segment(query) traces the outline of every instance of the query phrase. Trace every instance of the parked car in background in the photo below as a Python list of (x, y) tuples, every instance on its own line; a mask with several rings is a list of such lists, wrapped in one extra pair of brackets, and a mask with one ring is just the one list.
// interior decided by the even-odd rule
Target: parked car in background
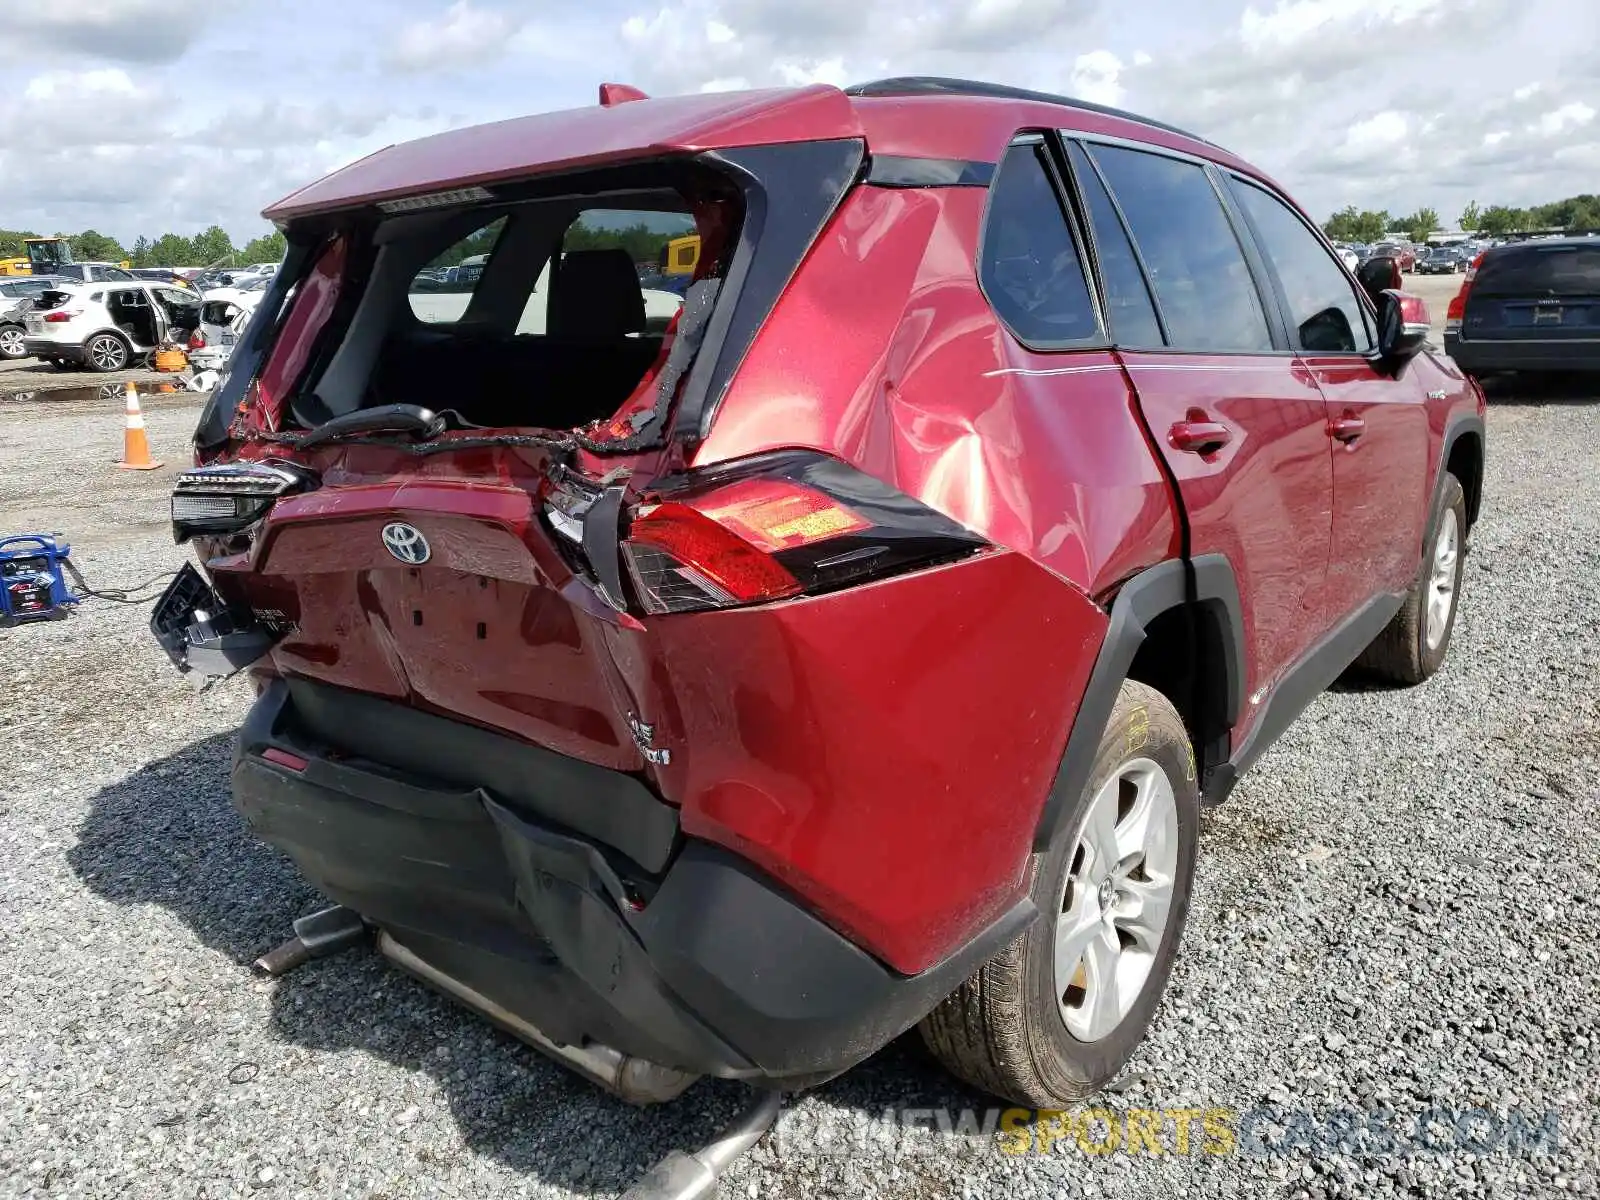
[(249, 318), (266, 294), (263, 287), (222, 295), (216, 292), (206, 296), (200, 307), (200, 323), (191, 334), (187, 345), (190, 364), (197, 370), (220, 370), (227, 362)]
[(193, 286), (189, 279), (170, 268), (155, 267), (157, 268), (131, 268), (131, 274), (137, 279), (168, 284), (184, 288), (192, 288)]
[(1456, 246), (1429, 247), (1418, 257), (1415, 269), (1418, 274), (1456, 274), (1466, 269), (1463, 251)]
[(66, 287), (42, 292), (26, 315), (25, 353), (61, 366), (80, 366), (100, 372), (124, 369), (157, 348), (169, 337), (186, 341), (188, 333), (200, 323), (200, 298), (194, 291), (165, 285), (135, 281), (122, 285)]
[(1415, 270), (1417, 258), (1415, 250), (1409, 244), (1392, 240), (1372, 245), (1368, 258), (1391, 257), (1396, 260), (1402, 272), (1409, 273)]
[(45, 291), (60, 287), (64, 281), (54, 276), (33, 277), (29, 276), (0, 278), (0, 359), (12, 360), (28, 356), (25, 346), (26, 329), (25, 314), (32, 306), (32, 302)]
[[(1409, 684), (1439, 671), (1448, 649), (1483, 465), (1482, 394), (1446, 360), (1423, 353), (1429, 317), (1417, 297), (1358, 286), (1299, 207), (1252, 165), (1179, 129), (1055, 96), (959, 80), (897, 79), (855, 88), (709, 94), (553, 112), (376, 152), (268, 209), (292, 247), (264, 302), (286, 307), (270, 328), (253, 321), (195, 430), (196, 461), (173, 492), (174, 532), (197, 556), (156, 607), (152, 630), (180, 668), (221, 675), (249, 665), (259, 687), (231, 768), (235, 806), (325, 893), (367, 920), (383, 953), (598, 1082), (667, 1099), (703, 1073), (789, 1089), (833, 1077), (918, 1022), (933, 1053), (973, 1085), (1037, 1108), (1072, 1104), (1116, 1075), (1150, 1026), (1177, 951), (1194, 877), (1202, 797), (1216, 803), (1302, 709), (1352, 662)], [(633, 257), (621, 247), (561, 250), (551, 230), (661, 226), (687, 218), (703, 239), (687, 297), (665, 331), (653, 330)], [(494, 222), (502, 224), (465, 309), (421, 320), (416, 275)]]
[(1336, 242), (1333, 246), (1345, 266), (1353, 272), (1358, 268), (1362, 260), (1360, 254), (1349, 244)]
[(74, 263), (58, 263), (53, 269), (53, 274), (63, 280), (80, 283), (87, 283), (117, 281), (129, 281), (137, 278), (131, 271), (111, 263), (101, 262), (76, 262)]
[(1464, 369), (1477, 375), (1505, 371), (1600, 371), (1600, 239), (1572, 238), (1504, 244), (1481, 252), (1467, 272), (1458, 294), (1450, 301), (1445, 330), (1445, 351)]

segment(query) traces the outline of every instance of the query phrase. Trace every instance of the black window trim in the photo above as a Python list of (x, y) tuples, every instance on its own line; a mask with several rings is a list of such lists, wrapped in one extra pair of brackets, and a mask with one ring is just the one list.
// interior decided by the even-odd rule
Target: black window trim
[[(1125, 347), (1130, 352), (1145, 354), (1217, 357), (1290, 358), (1298, 355), (1286, 330), (1275, 289), (1262, 278), (1265, 268), (1251, 234), (1241, 225), (1241, 217), (1219, 180), (1219, 166), (1211, 159), (1156, 144), (1105, 134), (1062, 130), (1063, 138), (1083, 144), (1086, 155), (1106, 190), (1129, 239), (1156, 311), (1166, 344), (1160, 347)], [(1166, 157), (1199, 166), (1212, 186), (1244, 259), (1263, 312), (1272, 348), (1249, 350), (1185, 347), (1172, 344), (1170, 332), (1150, 277), (1146, 262), (1120, 204), (1089, 147), (1097, 144)]]
[[(976, 284), (995, 319), (1018, 344), (1031, 352), (1045, 354), (1108, 349), (1110, 344), (1102, 298), (1098, 291), (1088, 258), (1086, 234), (1079, 224), (1075, 199), (1065, 181), (1058, 155), (1049, 136), (1050, 131), (1029, 129), (1016, 132), (1001, 154), (984, 204), (974, 266)], [(1079, 339), (1031, 340), (1012, 328), (990, 296), (984, 283), (984, 261), (991, 225), (990, 214), (1006, 158), (1013, 149), (1029, 146), (1041, 151), (1047, 180), (1053, 191), (1083, 272), (1096, 332)]]
[[(1365, 292), (1354, 279), (1324, 235), (1305, 219), (1298, 208), (1281, 193), (1262, 181), (1230, 169), (1221, 173), (1231, 200), (1237, 208), (1241, 222), (1258, 249), (1266, 279), (1276, 298), (1289, 344), (1296, 354), (1319, 358), (1360, 359), (1371, 362), (1378, 358), (1376, 312)], [(1265, 241), (1251, 216), (1232, 194), (1234, 185), (1254, 187), (1284, 206), (1303, 228), (1307, 229), (1345, 277), (1368, 324), (1363, 332), (1373, 340), (1373, 349), (1366, 351), (1335, 351), (1309, 350), (1301, 346), (1297, 328), (1292, 321), (1286, 291), (1275, 265), (1265, 250)]]
[[(1152, 307), (1162, 342), (1161, 347), (1151, 348), (1131, 345), (1125, 348), (1134, 351), (1143, 351), (1148, 349), (1165, 350), (1170, 346), (1171, 337), (1165, 316), (1150, 279), (1149, 271), (1120, 204), (1092, 154), (1080, 144), (1079, 149), (1109, 201), (1119, 226), (1128, 242), (1143, 287)], [(1082, 186), (1076, 175), (1070, 154), (1064, 154), (1079, 201), (1087, 206), (1082, 195)], [(1100, 254), (1096, 241), (1093, 254), (1097, 285), (1103, 289), (1105, 283), (1100, 273)], [(1062, 136), (1064, 147), (1082, 140), (1075, 136)], [(1093, 240), (1093, 221), (1086, 222)], [(1112, 343), (1123, 349), (1112, 336)]]

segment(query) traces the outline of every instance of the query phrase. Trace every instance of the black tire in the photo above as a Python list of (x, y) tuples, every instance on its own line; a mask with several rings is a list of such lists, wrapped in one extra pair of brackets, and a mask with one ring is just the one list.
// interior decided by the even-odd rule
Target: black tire
[(102, 332), (91, 336), (84, 344), (84, 365), (91, 371), (102, 373), (128, 368), (132, 360), (132, 350), (126, 339), (117, 333)]
[(15, 360), (27, 357), (27, 352), (24, 343), (24, 329), (17, 325), (0, 326), (0, 359)]
[[(1061, 1108), (1093, 1094), (1119, 1071), (1146, 1035), (1168, 980), (1187, 912), (1194, 871), (1199, 815), (1199, 795), (1190, 743), (1182, 720), (1165, 696), (1141, 683), (1123, 684), (1086, 787), (1063, 822), (1063, 834), (1033, 862), (1031, 893), (1043, 916), (924, 1019), (919, 1028), (926, 1045), (951, 1072), (972, 1085), (1015, 1103), (1040, 1108)], [(1078, 1040), (1068, 1028), (1055, 982), (1056, 921), (1069, 897), (1068, 881), (1092, 799), (1127, 765), (1146, 758), (1155, 764), (1171, 785), (1176, 812), (1176, 857), (1167, 918), (1138, 996), (1111, 1031), (1093, 1041)]]
[[(1442, 482), (1437, 509), (1430, 522), (1428, 545), (1416, 578), (1394, 618), (1354, 663), (1357, 669), (1398, 684), (1415, 685), (1427, 680), (1440, 669), (1448, 651), (1458, 608), (1468, 529), (1464, 491), (1459, 481), (1447, 471)], [(1442, 541), (1452, 527), (1455, 532), (1455, 550), (1451, 570), (1448, 610), (1437, 639), (1430, 642), (1428, 616), (1434, 571)]]

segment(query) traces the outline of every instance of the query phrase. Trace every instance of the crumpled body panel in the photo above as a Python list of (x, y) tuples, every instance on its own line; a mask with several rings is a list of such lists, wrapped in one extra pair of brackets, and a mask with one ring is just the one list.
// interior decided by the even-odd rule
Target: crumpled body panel
[(984, 193), (982, 189), (890, 189), (863, 187), (851, 194), (759, 335), (695, 459), (703, 465), (781, 447), (810, 446), (841, 457), (1099, 598), (1138, 569), (1178, 553), (1178, 521), (1174, 502), (1144, 429), (1132, 388), (1115, 354), (1104, 349), (1033, 353), (1018, 344), (1000, 325), (977, 283), (975, 264)]

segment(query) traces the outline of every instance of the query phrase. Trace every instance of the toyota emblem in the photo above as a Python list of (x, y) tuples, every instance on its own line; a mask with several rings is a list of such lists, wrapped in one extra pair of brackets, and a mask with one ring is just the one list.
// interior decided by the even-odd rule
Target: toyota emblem
[(391, 555), (402, 563), (414, 566), (427, 562), (431, 553), (429, 544), (421, 531), (406, 523), (397, 522), (386, 525), (382, 531), (382, 541)]

